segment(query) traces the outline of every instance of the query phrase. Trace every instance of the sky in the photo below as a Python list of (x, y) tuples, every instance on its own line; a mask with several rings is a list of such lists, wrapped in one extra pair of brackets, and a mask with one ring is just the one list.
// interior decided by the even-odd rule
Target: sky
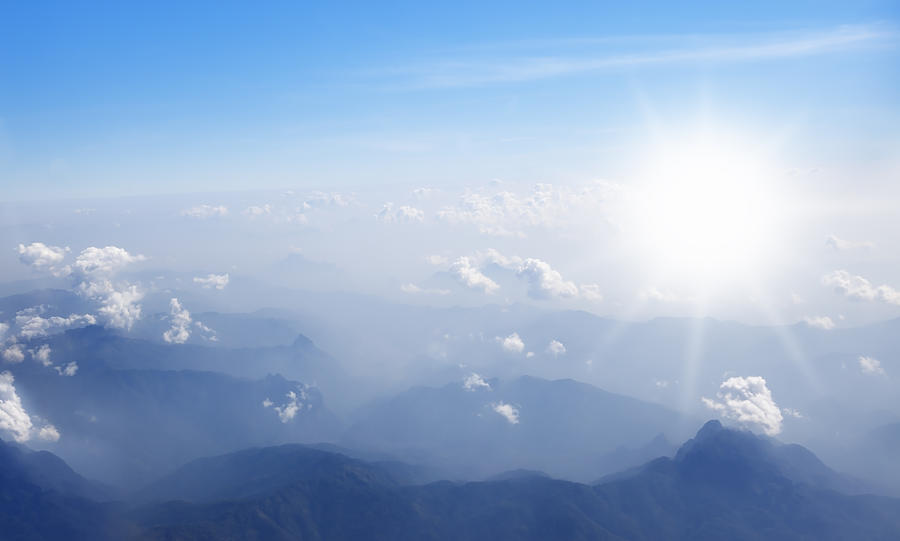
[[(4, 6), (0, 29), (0, 181), (6, 251), (0, 267), (10, 279), (34, 278), (17, 262), (17, 245), (42, 242), (74, 251), (109, 243), (148, 256), (144, 266), (256, 273), (296, 253), (346, 272), (346, 286), (407, 301), (444, 304), (525, 301), (622, 317), (709, 315), (762, 323), (807, 321), (811, 325), (847, 325), (898, 316), (900, 209), (900, 29), (896, 2), (759, 2), (747, 5), (577, 2), (547, 4), (515, 2), (270, 4), (264, 7), (233, 3), (59, 4), (38, 2)], [(232, 249), (197, 255), (196, 243), (214, 246), (227, 237)]]

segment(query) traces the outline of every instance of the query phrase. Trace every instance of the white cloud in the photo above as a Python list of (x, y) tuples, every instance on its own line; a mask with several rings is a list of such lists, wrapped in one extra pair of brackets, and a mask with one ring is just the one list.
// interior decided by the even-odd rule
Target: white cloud
[(678, 301), (678, 297), (673, 293), (666, 291), (662, 291), (655, 287), (651, 286), (643, 289), (638, 292), (638, 297), (641, 301), (646, 302), (650, 301), (668, 303)]
[(782, 408), (782, 413), (787, 416), (797, 418), (799, 419), (804, 418), (803, 414), (798, 410), (791, 408)]
[(38, 315), (30, 315), (19, 312), (15, 318), (16, 326), (19, 328), (18, 335), (24, 338), (29, 339), (47, 335), (49, 331), (55, 328), (64, 329), (80, 326), (92, 325), (96, 323), (96, 318), (90, 314), (72, 314), (67, 317), (53, 316), (48, 318), (44, 318)]
[(729, 378), (722, 383), (717, 394), (718, 400), (713, 400), (703, 397), (702, 401), (707, 407), (719, 413), (723, 418), (731, 420), (748, 427), (760, 429), (767, 435), (774, 436), (781, 432), (783, 417), (781, 411), (776, 404), (764, 378), (757, 376)]
[(859, 356), (858, 361), (862, 374), (877, 375), (886, 375), (880, 361), (874, 358), (866, 356)]
[(217, 342), (218, 340), (217, 334), (215, 330), (211, 328), (199, 321), (195, 321), (193, 325), (203, 333), (203, 338), (212, 342)]
[(130, 264), (147, 260), (143, 255), (133, 255), (122, 248), (114, 246), (107, 246), (103, 248), (93, 247), (89, 247), (83, 250), (77, 257), (74, 265), (82, 274), (90, 276), (103, 275), (108, 276), (120, 270)]
[(19, 260), (24, 264), (40, 270), (48, 270), (55, 271), (63, 261), (70, 248), (64, 247), (49, 246), (39, 242), (34, 242), (28, 245), (19, 244), (17, 249), (19, 256)]
[(609, 186), (601, 183), (594, 183), (582, 188), (559, 187), (547, 184), (539, 184), (524, 193), (517, 193), (506, 190), (497, 191), (494, 186), (464, 193), (454, 205), (442, 208), (438, 213), (438, 218), (452, 225), (473, 225), (484, 235), (525, 237), (523, 229), (529, 227), (557, 227), (588, 213), (596, 213), (600, 205), (609, 194)]
[[(287, 423), (293, 419), (296, 415), (304, 409), (312, 409), (312, 403), (307, 402), (309, 398), (307, 393), (308, 385), (304, 385), (298, 386), (296, 391), (289, 391), (286, 395), (287, 399), (285, 403), (279, 406), (273, 407), (282, 423)], [(266, 398), (263, 402), (263, 407), (272, 407), (274, 404), (270, 399)]]
[(450, 268), (450, 272), (456, 279), (461, 284), (471, 289), (479, 289), (488, 294), (494, 293), (500, 286), (495, 282), (480, 271), (474, 261), (468, 257), (464, 256), (455, 260)]
[(810, 327), (825, 330), (831, 330), (835, 328), (835, 323), (830, 317), (826, 316), (804, 316), (803, 319), (806, 324)]
[(501, 346), (504, 351), (512, 353), (521, 353), (524, 349), (524, 343), (518, 334), (515, 332), (504, 338), (498, 337), (494, 338)]
[(304, 209), (334, 207), (348, 207), (354, 198), (334, 191), (329, 193), (319, 191), (315, 191), (308, 196), (303, 203)]
[(879, 301), (900, 306), (900, 292), (889, 285), (873, 286), (868, 280), (861, 276), (851, 274), (845, 270), (837, 270), (822, 277), (822, 284), (834, 287), (835, 291), (853, 300)]
[(519, 424), (519, 410), (515, 407), (507, 403), (501, 402), (491, 404), (493, 411), (494, 411), (502, 416), (511, 424)]
[(436, 295), (442, 296), (451, 294), (450, 290), (429, 288), (422, 288), (412, 283), (400, 285), (401, 292), (402, 290), (404, 293), (413, 294)]
[(39, 429), (37, 434), (37, 438), (42, 440), (55, 442), (60, 439), (60, 434), (58, 430), (52, 425), (45, 425)]
[(538, 259), (529, 258), (524, 260), (517, 270), (517, 275), (525, 278), (529, 286), (529, 296), (538, 299), (542, 299), (554, 297), (561, 298), (570, 298), (578, 295), (578, 289), (573, 282), (564, 280), (559, 272), (555, 270), (547, 263)]
[(192, 321), (191, 316), (189, 311), (182, 307), (177, 298), (170, 298), (170, 318), (171, 324), (170, 328), (163, 333), (163, 340), (168, 343), (182, 344), (187, 341), (191, 334), (190, 329)]
[(4, 339), (9, 329), (9, 325), (5, 323), (0, 323), (0, 340)]
[(603, 295), (601, 292), (600, 286), (596, 284), (583, 284), (579, 287), (581, 294), (581, 296), (585, 299), (592, 302), (601, 302), (603, 299)]
[(70, 377), (75, 376), (78, 370), (78, 366), (77, 363), (73, 361), (68, 363), (63, 367), (58, 366), (54, 369), (62, 376), (68, 376)]
[(448, 257), (441, 255), (434, 254), (426, 256), (426, 261), (430, 264), (436, 266), (443, 266), (449, 263)]
[(547, 348), (547, 352), (551, 354), (556, 357), (565, 354), (567, 350), (564, 344), (556, 339), (550, 341)]
[(181, 215), (183, 216), (200, 219), (205, 219), (213, 217), (220, 217), (228, 215), (228, 208), (224, 206), (214, 206), (206, 204), (195, 206), (188, 209), (182, 210)]
[(258, 216), (267, 215), (271, 213), (272, 209), (271, 205), (266, 204), (261, 206), (252, 205), (245, 209), (242, 213), (249, 216), (254, 217)]
[(839, 238), (835, 235), (831, 235), (826, 239), (826, 244), (837, 251), (841, 251), (857, 249), (870, 249), (875, 247), (874, 243), (870, 241), (851, 241)]
[(22, 344), (13, 343), (7, 347), (3, 350), (2, 355), (3, 359), (7, 362), (14, 363), (20, 363), (24, 361), (25, 356)]
[(383, 208), (376, 216), (377, 220), (384, 223), (420, 223), (424, 221), (424, 211), (410, 206), (404, 206), (394, 209), (393, 203), (388, 202), (384, 204)]
[(49, 423), (36, 430), (33, 420), (25, 410), (14, 386), (14, 377), (9, 371), (0, 373), (0, 430), (9, 432), (16, 442), (23, 443), (35, 436), (43, 440), (55, 441), (59, 440), (59, 431)]
[(52, 366), (52, 362), (50, 357), (51, 353), (51, 347), (47, 344), (42, 344), (39, 348), (33, 349), (29, 351), (33, 359), (34, 360), (41, 363), (43, 366), (47, 367)]
[(482, 388), (486, 390), (491, 390), (491, 387), (489, 383), (483, 379), (483, 377), (476, 373), (472, 373), (464, 379), (463, 386), (466, 390), (470, 391), (474, 391)]
[(209, 274), (205, 277), (194, 277), (192, 282), (199, 284), (206, 289), (214, 288), (218, 290), (223, 290), (228, 285), (230, 278), (228, 273), (219, 275), (215, 274)]
[(82, 251), (76, 259), (74, 266), (81, 281), (75, 289), (80, 295), (99, 303), (101, 307), (98, 311), (111, 327), (130, 329), (141, 316), (141, 307), (138, 303), (143, 297), (143, 292), (135, 285), (125, 282), (113, 283), (111, 277), (125, 266), (147, 259), (141, 255), (133, 255), (121, 248), (112, 246), (102, 248), (90, 247)]

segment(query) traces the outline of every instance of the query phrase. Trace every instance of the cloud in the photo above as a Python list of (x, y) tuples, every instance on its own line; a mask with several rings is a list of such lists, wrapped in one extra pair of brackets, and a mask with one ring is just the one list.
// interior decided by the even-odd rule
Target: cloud
[(718, 400), (713, 400), (703, 397), (702, 401), (707, 407), (719, 413), (722, 417), (736, 422), (749, 428), (761, 429), (766, 435), (773, 436), (781, 432), (783, 419), (781, 411), (774, 401), (764, 378), (757, 376), (729, 378), (722, 383), (717, 394)]
[(470, 257), (463, 256), (455, 260), (451, 265), (450, 272), (459, 283), (471, 289), (479, 289), (488, 294), (494, 293), (500, 286), (495, 282), (480, 271), (474, 261)]
[(90, 314), (72, 314), (67, 317), (53, 316), (45, 318), (39, 315), (30, 315), (19, 312), (15, 319), (16, 326), (19, 328), (18, 335), (23, 338), (30, 339), (36, 337), (46, 336), (51, 329), (65, 329), (79, 326), (83, 326), (96, 324), (96, 318)]
[(803, 319), (806, 324), (810, 327), (825, 330), (831, 330), (835, 328), (835, 323), (830, 317), (826, 316), (804, 316)]
[(39, 348), (30, 350), (29, 352), (34, 360), (40, 363), (46, 367), (52, 366), (52, 362), (50, 357), (51, 351), (51, 347), (47, 344), (42, 344)]
[(547, 263), (538, 259), (530, 258), (523, 261), (516, 272), (518, 276), (525, 278), (529, 286), (528, 291), (529, 296), (536, 299), (557, 298), (570, 298), (578, 295), (578, 289), (573, 282), (564, 280), (559, 272), (555, 270)]
[(522, 193), (488, 187), (462, 194), (455, 204), (443, 207), (437, 214), (438, 219), (452, 225), (474, 225), (481, 234), (506, 237), (510, 236), (525, 237), (524, 229), (533, 227), (552, 228), (566, 224), (590, 214), (595, 215), (610, 193), (610, 185), (602, 183), (593, 183), (583, 187), (560, 187), (547, 184), (539, 184)]
[(0, 340), (4, 339), (9, 329), (9, 325), (6, 323), (0, 323)]
[(34, 242), (28, 245), (19, 244), (17, 249), (20, 262), (39, 270), (49, 270), (55, 274), (66, 274), (59, 266), (64, 260), (69, 249), (68, 247), (63, 248), (54, 246), (49, 246), (39, 242)]
[[(289, 391), (286, 395), (287, 401), (280, 406), (273, 406), (281, 422), (286, 424), (290, 421), (300, 412), (304, 409), (312, 409), (313, 405), (307, 401), (309, 398), (307, 393), (308, 385), (304, 385), (298, 386), (296, 391)], [(266, 398), (263, 402), (263, 407), (267, 408), (275, 405), (270, 399)]]
[(524, 344), (522, 340), (516, 332), (513, 333), (504, 338), (496, 337), (495, 339), (501, 346), (504, 351), (511, 353), (521, 353), (524, 349)]
[(138, 303), (143, 297), (143, 292), (135, 285), (125, 282), (113, 283), (112, 276), (127, 265), (146, 260), (144, 256), (131, 254), (121, 247), (107, 246), (103, 248), (89, 247), (81, 252), (74, 263), (75, 273), (81, 281), (75, 289), (80, 295), (99, 303), (101, 307), (98, 311), (106, 320), (108, 325), (112, 327), (130, 329), (141, 316), (141, 307)]
[(404, 293), (413, 294), (436, 295), (444, 296), (448, 295), (452, 292), (450, 290), (442, 289), (430, 289), (422, 288), (412, 283), (400, 285), (401, 292), (402, 290)]
[(9, 371), (0, 373), (0, 430), (9, 432), (16, 442), (23, 443), (34, 437), (49, 441), (57, 441), (60, 435), (58, 431), (53, 425), (45, 424), (40, 428), (36, 430), (34, 421), (24, 408), (14, 385), (14, 377)]
[(858, 359), (860, 369), (863, 374), (874, 375), (884, 375), (886, 374), (882, 366), (880, 361), (874, 358), (866, 356), (860, 356)]
[(468, 391), (474, 391), (480, 389), (491, 390), (491, 387), (489, 383), (483, 379), (483, 377), (476, 373), (472, 373), (464, 379), (463, 383), (463, 387)]
[(804, 415), (798, 410), (791, 408), (782, 408), (782, 413), (787, 416), (795, 418), (800, 419), (804, 418)]
[(561, 342), (554, 339), (549, 343), (546, 351), (556, 357), (563, 355), (567, 352), (565, 345)]
[(303, 201), (303, 208), (308, 209), (315, 208), (338, 207), (346, 207), (350, 205), (353, 200), (353, 196), (348, 196), (338, 192), (328, 192), (314, 191)]
[(667, 303), (679, 301), (677, 295), (667, 291), (662, 291), (653, 286), (642, 289), (642, 290), (638, 292), (638, 297), (641, 301), (646, 302), (650, 301), (655, 302), (660, 302)]
[(449, 263), (448, 257), (441, 255), (434, 254), (426, 256), (426, 261), (430, 264), (436, 266), (443, 266)]
[(211, 328), (199, 321), (194, 321), (194, 326), (203, 334), (203, 338), (212, 342), (217, 342), (218, 340), (217, 334), (215, 330)]
[(389, 202), (384, 204), (383, 208), (376, 216), (377, 220), (384, 223), (420, 223), (424, 221), (424, 211), (410, 206), (401, 206), (395, 210), (393, 204)]
[(11, 363), (19, 363), (23, 362), (25, 358), (25, 355), (22, 344), (13, 343), (5, 348), (2, 353), (2, 356), (5, 361)]
[(247, 207), (241, 214), (247, 215), (253, 217), (271, 214), (272, 208), (270, 204), (266, 204), (262, 206), (257, 206), (255, 205)]
[(74, 264), (75, 268), (85, 275), (110, 275), (120, 270), (130, 264), (147, 260), (143, 255), (132, 255), (126, 250), (122, 248), (114, 246), (107, 246), (103, 248), (93, 247), (89, 247), (85, 249), (78, 255)]
[(222, 217), (228, 215), (228, 208), (224, 206), (214, 206), (206, 204), (195, 206), (181, 211), (181, 215), (184, 216), (199, 219), (205, 219), (215, 217)]
[(874, 248), (875, 244), (870, 241), (851, 241), (839, 238), (834, 235), (830, 235), (826, 241), (826, 245), (837, 251), (843, 251), (857, 249), (869, 249)]
[(492, 410), (504, 417), (510, 424), (519, 424), (519, 410), (515, 407), (509, 404), (503, 402), (491, 403)]
[(78, 370), (78, 366), (76, 362), (73, 361), (68, 363), (63, 367), (58, 366), (54, 367), (58, 374), (62, 376), (66, 376), (70, 377), (75, 376)]
[(163, 340), (168, 343), (182, 344), (186, 342), (190, 336), (190, 328), (192, 321), (191, 316), (189, 311), (183, 308), (177, 298), (170, 298), (170, 318), (171, 324), (170, 328), (163, 333)]
[(836, 292), (852, 300), (873, 301), (878, 301), (896, 305), (900, 305), (900, 292), (889, 285), (874, 286), (862, 276), (852, 275), (847, 270), (837, 270), (822, 277), (822, 283), (833, 287)]
[(230, 278), (228, 273), (219, 275), (215, 274), (209, 274), (205, 277), (194, 277), (192, 282), (199, 284), (206, 289), (214, 288), (218, 290), (223, 290), (228, 285)]
[(596, 284), (582, 284), (579, 288), (582, 297), (586, 300), (593, 302), (600, 302), (603, 300), (603, 296), (601, 292), (600, 286)]
[(576, 54), (525, 56), (520, 54), (505, 57), (493, 55), (487, 60), (480, 58), (448, 58), (427, 65), (413, 66), (401, 70), (393, 69), (392, 73), (405, 73), (409, 78), (406, 83), (413, 88), (454, 88), (516, 83), (636, 66), (660, 66), (669, 64), (743, 62), (817, 55), (885, 42), (894, 37), (893, 33), (866, 26), (841, 26), (837, 28), (786, 34), (782, 33), (748, 38), (742, 42), (722, 41), (716, 36), (674, 36), (681, 43), (701, 43), (693, 47), (674, 46), (665, 49), (612, 52), (607, 54)]

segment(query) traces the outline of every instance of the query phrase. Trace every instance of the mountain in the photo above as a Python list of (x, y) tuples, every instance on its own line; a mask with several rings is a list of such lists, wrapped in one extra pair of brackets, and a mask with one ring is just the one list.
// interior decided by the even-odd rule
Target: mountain
[(93, 541), (127, 539), (135, 534), (134, 525), (121, 516), (119, 507), (94, 502), (90, 497), (106, 498), (109, 494), (107, 489), (82, 477), (73, 471), (58, 457), (46, 451), (36, 452), (15, 444), (0, 441), (0, 538), (11, 541), (50, 541), (54, 540)]
[[(311, 463), (303, 450), (293, 473), (290, 456), (299, 449), (258, 450), (196, 463), (168, 480), (168, 487), (178, 487), (181, 481), (189, 494), (198, 483), (228, 479), (220, 489), (228, 497), (212, 503), (169, 502), (145, 507), (131, 515), (144, 529), (140, 539), (313, 539), (552, 540), (608, 539), (613, 540), (689, 539), (778, 540), (895, 540), (900, 529), (900, 500), (875, 496), (852, 496), (827, 488), (831, 480), (808, 476), (823, 467), (811, 453), (789, 450), (787, 460), (780, 444), (710, 422), (672, 458), (659, 458), (596, 486), (557, 480), (531, 473), (510, 474), (492, 481), (460, 483), (443, 482), (403, 487), (370, 467), (340, 458), (315, 457)], [(271, 453), (286, 455), (275, 462), (287, 467), (285, 483), (267, 483)], [(246, 481), (257, 479), (256, 473), (262, 473), (263, 483), (245, 491)], [(228, 471), (233, 465), (240, 473), (235, 477)]]
[[(129, 486), (146, 482), (192, 459), (254, 446), (298, 442), (335, 441), (343, 427), (339, 419), (326, 407), (322, 393), (315, 387), (277, 375), (270, 375), (252, 379), (209, 371), (164, 369), (178, 365), (165, 347), (109, 335), (103, 329), (87, 328), (52, 337), (53, 359), (77, 360), (79, 368), (74, 377), (62, 377), (53, 370), (37, 363), (27, 362), (8, 368), (15, 374), (17, 390), (30, 413), (46, 419), (58, 428), (62, 436), (51, 448), (82, 472), (108, 483)], [(191, 350), (176, 354), (186, 358)]]
[[(663, 432), (679, 437), (685, 418), (664, 407), (608, 392), (573, 380), (548, 380), (524, 376), (507, 381), (493, 379), (470, 385), (452, 383), (439, 388), (418, 387), (364, 408), (360, 418), (346, 433), (343, 440), (348, 446), (373, 449), (392, 454), (409, 461), (424, 463), (443, 469), (449, 476), (476, 479), (515, 469), (541, 470), (553, 476), (581, 480), (591, 480), (622, 467), (634, 466), (669, 450), (664, 443), (649, 444)], [(623, 447), (633, 450), (629, 456), (623, 456)]]

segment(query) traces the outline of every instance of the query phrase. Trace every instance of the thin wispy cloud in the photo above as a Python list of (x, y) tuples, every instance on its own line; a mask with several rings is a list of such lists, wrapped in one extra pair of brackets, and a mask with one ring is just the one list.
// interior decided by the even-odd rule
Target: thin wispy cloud
[[(442, 58), (432, 63), (392, 70), (393, 74), (408, 77), (405, 86), (416, 88), (436, 88), (469, 87), (521, 82), (573, 75), (615, 68), (698, 62), (743, 62), (786, 58), (825, 54), (865, 47), (893, 45), (897, 36), (895, 31), (877, 26), (842, 26), (837, 28), (799, 33), (744, 36), (673, 36), (670, 41), (688, 41), (699, 45), (662, 47), (652, 50), (581, 53), (514, 55), (512, 50), (506, 58), (495, 55), (491, 59), (475, 58)], [(582, 45), (595, 43), (600, 48), (609, 41), (581, 39), (577, 43)], [(546, 49), (553, 49), (554, 42), (547, 42)], [(559, 45), (572, 44), (571, 39)]]

